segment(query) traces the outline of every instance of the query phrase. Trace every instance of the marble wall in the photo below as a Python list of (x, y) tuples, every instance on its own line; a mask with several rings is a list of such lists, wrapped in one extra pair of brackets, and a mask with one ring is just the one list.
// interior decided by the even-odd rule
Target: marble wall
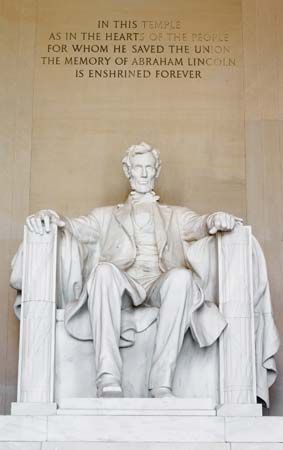
[[(282, 296), (283, 284), (282, 280), (283, 266), (282, 227), (283, 223), (282, 210), (283, 193), (282, 188), (282, 174), (283, 100), (283, 59), (281, 50), (283, 39), (283, 6), (281, 1), (274, 0), (270, 2), (263, 0), (243, 0), (243, 33), (244, 55), (245, 127), (246, 181), (247, 217), (262, 245), (267, 259), (275, 315), (281, 336), (283, 332), (283, 307)], [(271, 392), (272, 407), (270, 413), (283, 415), (283, 352), (281, 347), (277, 359), (279, 376)]]
[[(0, 73), (5, 107), (1, 115), (1, 183), (0, 230), (1, 235), (0, 292), (0, 410), (8, 412), (16, 391), (18, 324), (13, 315), (12, 306), (14, 294), (8, 287), (9, 263), (22, 234), (22, 224), (26, 215), (47, 206), (68, 215), (79, 215), (97, 206), (120, 202), (127, 195), (127, 184), (123, 177), (120, 162), (125, 148), (134, 142), (145, 140), (160, 148), (164, 165), (158, 188), (164, 202), (187, 205), (200, 212), (226, 209), (248, 220), (264, 247), (268, 260), (277, 322), (283, 333), (283, 321), (281, 316), (282, 206), (280, 135), (282, 128), (282, 116), (280, 72), (280, 32), (283, 10), (279, 0), (174, 0), (154, 0), (137, 3), (127, 0), (70, 0), (67, 4), (62, 0), (0, 0), (3, 37), (1, 50), (2, 66), (6, 69)], [(133, 20), (181, 20), (185, 31), (197, 33), (227, 33), (236, 65), (231, 67), (211, 67), (204, 71), (201, 79), (82, 79), (74, 77), (74, 67), (59, 65), (43, 65), (41, 57), (46, 55), (50, 32), (78, 32), (91, 30), (98, 18)], [(272, 413), (283, 414), (283, 391), (280, 387), (283, 379), (283, 353), (278, 359), (282, 374), (273, 390)]]
[(1, 160), (0, 173), (0, 252), (1, 256), (0, 269), (0, 405), (1, 413), (9, 411), (11, 401), (15, 399), (17, 378), (18, 338), (18, 325), (13, 313), (14, 293), (9, 287), (10, 265), (11, 259), (17, 247), (22, 235), (22, 226), (24, 218), (29, 213), (30, 203), (30, 173), (32, 141), (33, 77), (34, 56), (35, 10), (35, 2), (28, 0), (18, 1), (1, 0), (0, 4), (1, 18), (1, 49), (0, 53), (1, 65), (0, 78), (1, 94), (0, 147)]

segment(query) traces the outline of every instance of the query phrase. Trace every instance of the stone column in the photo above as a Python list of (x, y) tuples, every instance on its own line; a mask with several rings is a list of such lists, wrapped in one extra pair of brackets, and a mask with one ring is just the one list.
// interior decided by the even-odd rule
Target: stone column
[(18, 383), (18, 394), (17, 403), (12, 404), (12, 414), (27, 414), (32, 411), (38, 411), (43, 414), (52, 414), (57, 410), (54, 402), (54, 360), (55, 338), (56, 290), (57, 230), (57, 225), (51, 225), (51, 231), (42, 235), (30, 232), (25, 226), (24, 233), (23, 277), (19, 356)]
[[(256, 381), (255, 358), (255, 341), (253, 299), (251, 226), (237, 226), (233, 232), (218, 233), (218, 256), (219, 278), (219, 308), (227, 321), (228, 325), (220, 337), (219, 347), (220, 359), (220, 404), (226, 406), (222, 408), (223, 413), (231, 415), (233, 411), (232, 405), (237, 405), (234, 409), (238, 415), (245, 411), (258, 415), (261, 410), (260, 405), (256, 405)], [(242, 409), (239, 405), (243, 405)]]

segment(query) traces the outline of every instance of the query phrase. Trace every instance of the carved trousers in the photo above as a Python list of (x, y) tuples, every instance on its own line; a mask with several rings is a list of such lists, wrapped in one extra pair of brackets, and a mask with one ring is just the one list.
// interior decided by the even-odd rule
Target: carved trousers
[[(190, 311), (195, 297), (200, 295), (199, 289), (193, 279), (190, 270), (183, 268), (174, 268), (161, 275), (149, 290), (146, 301), (147, 305), (158, 307), (159, 311), (157, 322), (157, 331), (149, 380), (149, 389), (160, 387), (167, 387), (171, 388), (178, 356), (183, 342), (184, 336), (190, 325)], [(100, 263), (97, 267), (88, 286), (88, 306), (92, 325), (97, 375), (97, 384), (105, 376), (121, 384), (122, 362), (119, 349), (119, 345), (121, 325), (121, 318), (122, 300), (125, 301), (125, 291), (129, 300), (133, 291), (133, 285), (126, 274), (111, 263)]]

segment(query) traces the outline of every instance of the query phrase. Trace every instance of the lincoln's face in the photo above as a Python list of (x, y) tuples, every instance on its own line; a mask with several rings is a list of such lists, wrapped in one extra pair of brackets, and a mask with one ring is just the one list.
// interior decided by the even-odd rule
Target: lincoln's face
[(129, 179), (131, 188), (139, 193), (145, 193), (149, 192), (154, 189), (155, 179), (157, 173), (156, 168), (156, 163), (155, 158), (151, 152), (145, 152), (147, 153), (137, 154), (131, 157), (130, 177)]

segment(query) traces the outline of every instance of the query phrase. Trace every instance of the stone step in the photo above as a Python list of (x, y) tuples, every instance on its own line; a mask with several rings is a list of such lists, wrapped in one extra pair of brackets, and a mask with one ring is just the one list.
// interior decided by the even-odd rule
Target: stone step
[[(0, 444), (0, 450), (230, 450), (230, 443), (180, 443), (176, 442), (172, 443), (162, 443), (158, 442), (144, 443), (122, 442), (124, 443), (110, 442), (86, 442), (80, 441), (82, 442), (32, 442), (7, 442)], [(255, 447), (243, 447), (239, 448), (235, 446), (235, 450), (254, 450)], [(283, 448), (283, 443), (281, 447), (268, 447), (268, 450), (282, 450)], [(256, 446), (257, 450), (267, 450), (267, 446), (266, 448)]]
[(140, 411), (142, 410), (124, 409), (66, 409), (60, 409), (60, 407), (57, 411), (57, 415), (65, 415), (96, 416), (135, 416), (216, 416), (216, 412), (215, 409), (205, 410), (185, 410), (177, 409), (173, 410), (169, 409), (151, 409)]
[(162, 398), (158, 399), (148, 398), (67, 398), (59, 401), (57, 415), (102, 415), (137, 416), (216, 416), (216, 407), (214, 402), (208, 398)]
[(48, 435), (50, 441), (66, 441), (119, 442), (184, 442), (225, 442), (224, 425), (224, 418), (220, 417), (192, 416), (171, 416), (163, 414), (159, 415), (118, 415), (112, 416), (108, 414), (106, 415), (88, 415), (84, 416), (76, 415), (60, 415), (48, 417)]
[[(283, 417), (224, 417), (148, 416), (114, 416), (108, 415), (76, 416), (51, 415), (53, 416), (0, 416), (0, 450), (16, 449), (31, 450), (118, 450), (147, 450), (176, 449), (193, 450), (211, 449), (224, 450), (231, 445), (231, 450), (282, 450), (283, 434)], [(14, 442), (10, 448), (10, 442)]]
[(211, 398), (179, 398), (173, 397), (175, 398), (65, 398), (58, 401), (58, 406), (60, 410), (104, 410), (135, 411), (139, 411), (139, 413), (143, 413), (146, 411), (160, 411), (165, 413), (167, 411), (211, 411), (216, 409), (216, 404)]

